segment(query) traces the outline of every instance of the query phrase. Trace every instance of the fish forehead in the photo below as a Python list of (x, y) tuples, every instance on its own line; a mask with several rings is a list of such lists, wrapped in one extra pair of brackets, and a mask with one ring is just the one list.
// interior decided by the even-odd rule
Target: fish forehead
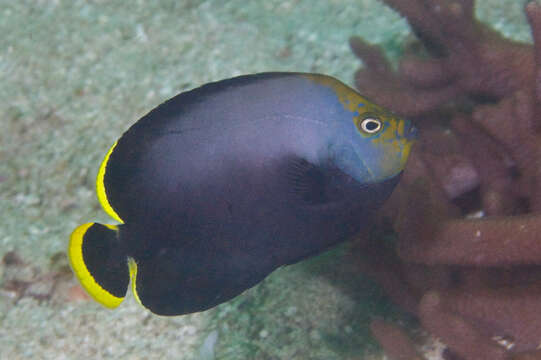
[[(314, 80), (326, 77), (322, 75), (305, 75), (301, 73), (268, 73), (230, 79), (226, 81), (208, 84), (178, 96), (163, 104), (164, 111), (160, 111), (158, 115), (166, 119), (164, 123), (164, 130), (175, 131), (212, 130), (215, 126), (231, 128), (242, 126), (248, 122), (270, 117), (286, 116), (302, 118), (306, 121), (328, 125), (342, 114), (343, 108), (336, 93), (333, 89)], [(155, 126), (161, 125), (158, 121)]]
[(336, 79), (327, 75), (317, 74), (303, 74), (302, 76), (317, 84), (330, 88), (344, 108), (353, 113), (358, 112), (361, 107), (368, 106), (373, 106), (374, 104), (369, 100), (361, 95), (353, 89)]
[[(364, 137), (370, 138), (370, 143), (378, 146), (384, 144), (393, 143), (399, 141), (403, 142), (406, 141), (405, 137), (406, 125), (407, 121), (399, 117), (388, 110), (376, 104), (370, 100), (364, 97), (354, 90), (338, 80), (329, 76), (316, 74), (305, 74), (304, 76), (314, 82), (330, 88), (334, 93), (339, 103), (353, 115), (351, 119), (353, 123), (357, 124), (364, 119), (368, 117), (376, 117), (383, 122), (383, 130), (377, 134), (364, 135)], [(396, 150), (399, 149), (393, 144)]]

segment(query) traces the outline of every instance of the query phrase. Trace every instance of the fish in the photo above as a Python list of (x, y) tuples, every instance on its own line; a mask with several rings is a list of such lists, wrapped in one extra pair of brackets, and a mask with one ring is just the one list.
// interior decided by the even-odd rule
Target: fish
[(390, 195), (398, 182), (416, 137), (416, 129), (411, 122), (374, 103), (340, 81), (328, 75), (310, 73), (271, 72), (245, 75), (210, 83), (179, 94), (159, 105), (134, 123), (109, 149), (97, 173), (96, 188), (97, 197), (104, 210), (117, 224), (86, 223), (77, 227), (70, 236), (68, 254), (73, 272), (89, 295), (105, 307), (115, 308), (123, 301), (130, 285), (136, 301), (154, 314), (169, 316), (204, 311), (227, 301), (259, 283), (274, 270), (318, 254), (341, 242), (348, 240), (372, 223), (376, 212)]

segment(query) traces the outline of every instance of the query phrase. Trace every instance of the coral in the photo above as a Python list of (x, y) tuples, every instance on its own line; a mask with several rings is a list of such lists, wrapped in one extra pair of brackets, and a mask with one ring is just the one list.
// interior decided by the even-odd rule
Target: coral
[[(378, 280), (395, 302), (418, 317), (422, 326), (448, 346), (444, 356), (448, 359), (480, 360), (529, 359), (541, 358), (541, 33), (541, 5), (530, 1), (525, 7), (535, 46), (509, 41), (473, 18), (474, 0), (384, 0), (405, 17), (430, 57), (406, 55), (395, 73), (380, 50), (358, 38), (351, 38), (350, 44), (355, 54), (363, 60), (365, 67), (356, 73), (356, 84), (364, 93), (397, 112), (413, 119), (420, 128), (420, 140), (412, 154), (401, 183), (384, 209), (398, 235), (396, 243), (383, 242), (375, 237), (357, 245), (356, 252), (361, 269)], [(395, 359), (420, 359), (399, 329), (375, 319), (371, 329), (388, 354)]]
[(414, 32), (420, 38), (428, 53), (433, 56), (428, 59), (408, 55), (402, 60), (397, 74), (391, 73), (389, 64), (384, 58), (380, 50), (368, 44), (358, 37), (350, 38), (350, 45), (355, 54), (365, 62), (365, 68), (357, 72), (355, 77), (357, 86), (370, 97), (377, 98), (380, 103), (404, 115), (415, 116), (435, 109), (442, 104), (459, 96), (465, 95), (483, 98), (498, 99), (511, 94), (532, 78), (534, 67), (534, 55), (530, 46), (505, 39), (492, 29), (473, 18), (473, 0), (406, 0), (385, 0), (384, 2), (405, 16)]
[(390, 357), (397, 360), (419, 360), (421, 359), (408, 337), (406, 333), (399, 328), (380, 319), (376, 319), (371, 324), (371, 331)]

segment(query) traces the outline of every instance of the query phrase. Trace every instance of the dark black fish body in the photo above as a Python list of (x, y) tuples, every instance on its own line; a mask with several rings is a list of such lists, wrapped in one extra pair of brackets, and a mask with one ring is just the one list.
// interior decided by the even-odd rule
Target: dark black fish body
[(72, 236), (69, 253), (75, 273), (94, 298), (108, 307), (117, 306), (125, 295), (131, 273), (133, 290), (139, 302), (156, 314), (175, 315), (204, 310), (230, 299), (259, 282), (276, 268), (316, 254), (353, 235), (369, 223), (373, 213), (392, 192), (409, 153), (413, 131), (409, 123), (375, 105), (335, 79), (323, 75), (291, 73), (266, 73), (235, 78), (213, 83), (176, 96), (153, 110), (132, 126), (111, 148), (98, 173), (97, 192), (104, 209), (121, 224), (115, 227), (91, 223), (77, 228)]

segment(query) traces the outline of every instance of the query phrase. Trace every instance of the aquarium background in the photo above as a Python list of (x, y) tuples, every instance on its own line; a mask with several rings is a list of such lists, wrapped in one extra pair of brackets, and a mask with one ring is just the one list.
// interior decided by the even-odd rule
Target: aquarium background
[[(262, 283), (232, 301), (206, 312), (176, 317), (156, 317), (139, 306), (131, 296), (116, 310), (107, 310), (84, 296), (67, 267), (66, 249), (70, 233), (77, 224), (90, 221), (111, 222), (99, 206), (94, 191), (94, 180), (100, 163), (107, 149), (131, 124), (155, 106), (174, 95), (207, 82), (242, 74), (266, 71), (294, 71), (327, 73), (353, 85), (353, 75), (361, 62), (349, 50), (348, 38), (355, 34), (383, 47), (392, 60), (401, 54), (404, 43), (414, 40), (404, 20), (377, 0), (219, 1), (16, 1), (0, 0), (0, 259), (0, 359), (276, 359), (378, 359), (383, 358), (368, 332), (368, 321), (373, 315), (388, 317), (407, 324), (415, 324), (387, 301), (382, 291), (345, 261), (348, 243), (316, 258), (274, 272)], [(485, 0), (477, 2), (477, 16), (512, 39), (531, 41), (520, 1)]]

